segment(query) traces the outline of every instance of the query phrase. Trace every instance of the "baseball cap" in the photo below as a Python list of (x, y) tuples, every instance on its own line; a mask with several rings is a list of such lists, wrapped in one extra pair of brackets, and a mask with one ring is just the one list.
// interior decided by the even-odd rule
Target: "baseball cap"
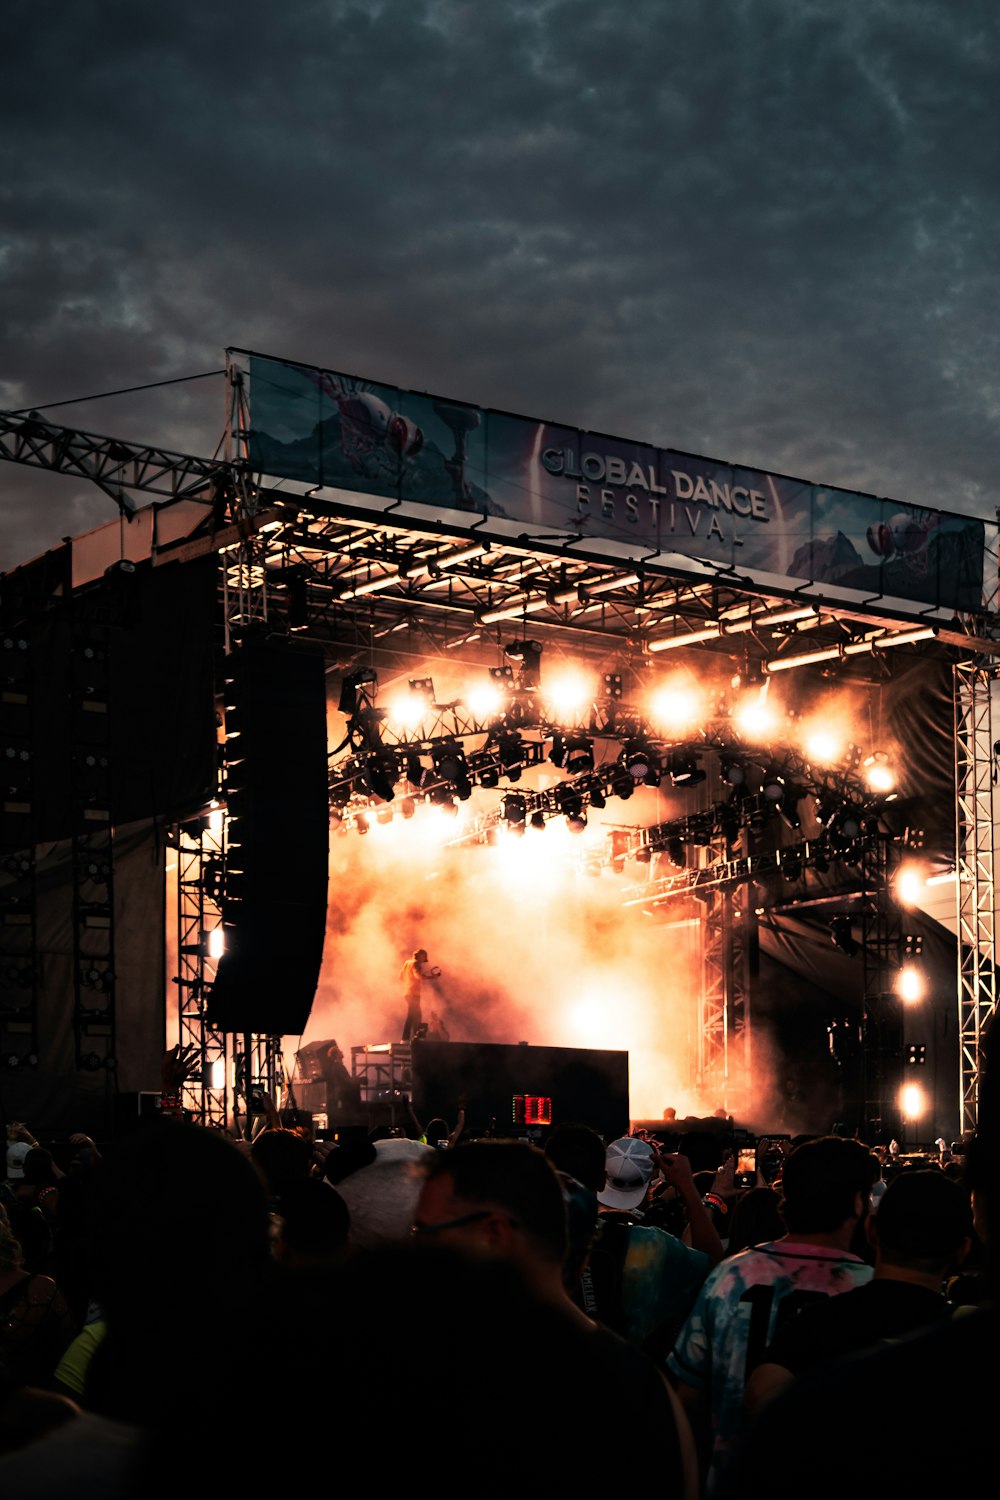
[(7, 1180), (21, 1180), (24, 1176), (24, 1160), (33, 1146), (23, 1141), (15, 1141), (8, 1144), (7, 1149)]
[(637, 1207), (642, 1201), (655, 1170), (652, 1147), (645, 1141), (630, 1136), (613, 1141), (606, 1150), (606, 1185), (597, 1196), (599, 1202), (605, 1206), (627, 1210)]

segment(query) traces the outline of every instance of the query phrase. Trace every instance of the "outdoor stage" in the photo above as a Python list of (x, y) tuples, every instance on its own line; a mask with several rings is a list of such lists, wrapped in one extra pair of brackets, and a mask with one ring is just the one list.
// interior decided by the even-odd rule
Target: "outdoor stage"
[[(209, 1123), (229, 1123), (256, 1087), (280, 1088), (282, 1060), (311, 1038), (336, 1036), (344, 1050), (401, 1033), (400, 964), (421, 946), (443, 970), (433, 1000), (453, 1041), (628, 1053), (632, 1116), (722, 1108), (749, 1123), (823, 1129), (837, 1118), (901, 1138), (954, 1133), (975, 1119), (979, 1031), (994, 1007), (992, 807), (996, 528), (976, 521), (373, 385), (279, 361), (230, 355), (231, 443), (223, 463), (112, 442), (22, 417), (0, 419), (1, 456), (167, 499), (32, 561), (2, 580), (7, 778), (0, 846), (0, 1013), (5, 1111), (50, 1131), (108, 1128), (115, 1094), (157, 1089), (164, 1037), (190, 1050), (184, 1101)], [(950, 927), (927, 914), (928, 877), (953, 892)], [(923, 1096), (923, 1112), (902, 1102), (904, 1086)]]

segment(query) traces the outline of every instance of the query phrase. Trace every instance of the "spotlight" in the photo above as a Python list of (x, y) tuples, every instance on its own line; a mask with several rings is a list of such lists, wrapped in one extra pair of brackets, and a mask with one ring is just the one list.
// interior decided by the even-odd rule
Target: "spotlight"
[(519, 668), (517, 682), (518, 688), (537, 688), (540, 683), (540, 660), (543, 648), (540, 643), (528, 640), (510, 642), (502, 648), (508, 660), (517, 663)]
[(514, 733), (503, 733), (498, 740), (498, 753), (501, 765), (508, 780), (517, 782), (520, 778), (523, 766), (523, 748), (520, 736)]
[(358, 813), (355, 817), (355, 827), (358, 833), (364, 835), (369, 832), (369, 822), (367, 816), (363, 813)]
[(899, 1100), (900, 1108), (904, 1117), (909, 1120), (915, 1120), (921, 1118), (926, 1111), (927, 1103), (923, 1089), (914, 1084), (907, 1084), (900, 1091)]
[(835, 947), (849, 956), (855, 956), (860, 950), (859, 946), (853, 937), (851, 918), (845, 914), (835, 916), (830, 922), (829, 926), (831, 941)]
[(723, 781), (733, 788), (739, 788), (744, 786), (746, 782), (746, 769), (742, 761), (725, 759), (721, 762), (721, 773)]
[(850, 804), (846, 804), (838, 808), (828, 820), (826, 826), (838, 842), (851, 842), (857, 838), (861, 831), (863, 820), (861, 810)]
[(413, 797), (407, 796), (401, 800), (400, 807), (401, 816), (405, 819), (410, 819), (414, 816), (415, 810), (415, 803)]
[(524, 828), (527, 810), (525, 797), (518, 793), (508, 793), (503, 799), (501, 805), (503, 816), (509, 827), (513, 830)]
[(656, 758), (648, 747), (640, 740), (631, 740), (626, 743), (619, 757), (619, 761), (627, 770), (635, 782), (643, 782), (656, 760)]
[(578, 834), (582, 832), (586, 829), (588, 822), (586, 812), (582, 809), (572, 814), (567, 814), (567, 826), (570, 832)]
[(605, 694), (609, 699), (616, 700), (620, 700), (623, 692), (623, 681), (621, 673), (605, 673), (603, 677)]
[(667, 758), (667, 768), (673, 785), (679, 787), (692, 787), (706, 781), (706, 772), (699, 766), (697, 756), (688, 752), (676, 751), (670, 753)]
[(749, 738), (755, 739), (764, 738), (777, 728), (777, 717), (764, 698), (756, 693), (749, 698), (744, 700), (736, 710), (734, 716), (741, 732)]
[(495, 765), (484, 767), (478, 774), (478, 780), (480, 785), (485, 788), (494, 788), (499, 785), (500, 777), (500, 768)]
[(612, 794), (623, 800), (627, 800), (632, 796), (635, 784), (633, 778), (623, 766), (617, 765), (611, 773), (611, 783), (610, 787)]
[(785, 787), (785, 793), (779, 806), (779, 815), (787, 827), (794, 831), (801, 829), (801, 818), (798, 812), (798, 805), (806, 795), (805, 789), (800, 786), (789, 783)]
[(638, 864), (649, 864), (651, 861), (651, 849), (648, 843), (643, 843), (635, 851), (635, 859)]
[(905, 1060), (906, 1066), (925, 1066), (927, 1061), (927, 1048), (925, 1044), (909, 1044), (907, 1047), (907, 1054)]
[(884, 794), (892, 791), (896, 784), (896, 775), (889, 763), (889, 759), (885, 752), (877, 751), (865, 758), (863, 765), (863, 773), (868, 787), (874, 792)]
[(589, 797), (590, 805), (596, 810), (600, 810), (606, 808), (606, 798), (604, 790), (599, 783), (589, 789)]
[(912, 964), (906, 964), (899, 970), (896, 980), (896, 989), (901, 999), (906, 1003), (915, 1003), (923, 999), (925, 987), (923, 974), (920, 969)]
[(781, 802), (785, 796), (786, 788), (784, 777), (776, 770), (769, 768), (764, 773), (762, 780), (762, 794), (766, 801), (775, 805)]
[(802, 872), (802, 856), (798, 850), (782, 851), (781, 860), (781, 872), (783, 877), (790, 881), (798, 879)]
[(569, 673), (547, 682), (544, 696), (555, 718), (561, 722), (567, 718), (576, 723), (582, 710), (592, 697), (591, 684), (580, 673)]
[(693, 689), (685, 686), (668, 687), (658, 689), (650, 700), (650, 717), (658, 727), (670, 733), (689, 727), (699, 717), (700, 707), (698, 695)]
[(922, 870), (919, 866), (912, 863), (908, 863), (901, 866), (897, 874), (895, 882), (895, 892), (897, 900), (901, 905), (910, 906), (916, 904), (921, 898), (924, 888), (924, 875)]
[(384, 826), (391, 824), (393, 820), (393, 816), (392, 809), (388, 807), (382, 807), (377, 810), (376, 816), (376, 820), (379, 825)]
[(489, 675), (494, 686), (501, 693), (509, 692), (513, 686), (513, 669), (507, 664), (489, 668)]
[(666, 844), (667, 855), (673, 865), (679, 868), (683, 868), (685, 864), (685, 852), (683, 843), (679, 836), (673, 835), (668, 837)]
[(466, 698), (467, 707), (478, 720), (491, 719), (499, 713), (504, 703), (504, 695), (495, 683), (491, 682), (472, 688)]
[(530, 825), (534, 830), (544, 831), (546, 824), (544, 814), (541, 810), (537, 810), (532, 813), (530, 820)]
[(363, 780), (374, 796), (385, 802), (394, 800), (394, 784), (398, 774), (398, 768), (394, 757), (386, 751), (373, 752), (367, 760), (363, 774)]

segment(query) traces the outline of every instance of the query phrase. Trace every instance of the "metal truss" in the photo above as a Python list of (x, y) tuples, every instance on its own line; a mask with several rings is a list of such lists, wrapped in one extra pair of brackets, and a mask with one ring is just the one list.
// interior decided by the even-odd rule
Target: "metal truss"
[(112, 589), (107, 606), (95, 605), (84, 596), (71, 599), (70, 705), (73, 745), (72, 824), (72, 893), (75, 1051), (77, 1069), (106, 1072), (109, 1086), (117, 1070), (114, 869), (113, 827), (111, 806), (113, 775), (109, 647), (111, 627), (121, 623), (128, 603)]
[(177, 855), (177, 921), (179, 1042), (187, 1057), (193, 1057), (197, 1071), (183, 1084), (182, 1104), (204, 1124), (224, 1128), (230, 1123), (229, 1081), (230, 1075), (226, 1034), (209, 1025), (206, 1013), (206, 992), (213, 978), (216, 955), (213, 933), (221, 932), (221, 878), (224, 844), (224, 814), (219, 807), (178, 827), (174, 838)]
[[(912, 619), (893, 619), (878, 599), (836, 609), (791, 590), (764, 592), (724, 569), (711, 578), (666, 566), (658, 554), (626, 564), (575, 557), (572, 537), (486, 536), (479, 518), (443, 523), (429, 506), (418, 516), (376, 497), (271, 482), (251, 472), (247, 459), (249, 424), (242, 370), (234, 360), (227, 371), (229, 411), (224, 462), (208, 460), (61, 428), (34, 415), (0, 415), (0, 459), (90, 479), (127, 510), (135, 493), (172, 498), (212, 488), (213, 512), (199, 539), (159, 550), (156, 566), (197, 551), (219, 551), (225, 648), (248, 627), (301, 631), (322, 642), (333, 669), (342, 676), (362, 663), (384, 676), (409, 675), (432, 655), (481, 666), (485, 654), (529, 637), (545, 645), (547, 664), (561, 655), (621, 676), (625, 689), (644, 684), (652, 658), (699, 668), (713, 657), (741, 685), (762, 683), (789, 664), (824, 658), (863, 673), (868, 662), (877, 670), (925, 633), (965, 654), (956, 671), (955, 747), (958, 789), (959, 953), (963, 1124), (976, 1118), (979, 1033), (995, 1006), (991, 752), (989, 669), (978, 664), (997, 649), (995, 575), (985, 611), (915, 631)], [(692, 884), (719, 902), (774, 860), (776, 873), (790, 876), (796, 858), (810, 860), (810, 845), (734, 861), (714, 829), (716, 861), (636, 888), (625, 899), (664, 902)], [(447, 704), (416, 741), (387, 730), (382, 738), (401, 756), (413, 749), (432, 758), (435, 743), (482, 735), (483, 721)], [(273, 1037), (243, 1042), (246, 1079), (280, 1080), (280, 1051)], [(373, 803), (358, 766), (351, 768), (348, 803)], [(627, 836), (650, 857), (659, 846), (645, 829)], [(36, 569), (25, 568), (25, 588), (48, 586)], [(374, 742), (364, 737), (350, 752), (364, 758)], [(705, 828), (690, 828), (690, 842), (703, 849)], [(5, 599), (21, 586), (14, 575), (4, 581)], [(728, 1026), (733, 1010), (725, 997), (718, 1004)], [(497, 750), (488, 737), (473, 754)], [(207, 976), (202, 972), (196, 990), (204, 997)]]
[(131, 492), (140, 492), (176, 498), (215, 480), (223, 470), (221, 464), (153, 446), (126, 442), (55, 425), (33, 413), (28, 415), (0, 413), (0, 459), (88, 479), (129, 512), (137, 508)]
[(0, 807), (0, 1067), (10, 1072), (39, 1066), (38, 1009), (39, 957), (38, 952), (34, 748), (37, 738), (34, 728), (34, 665), (30, 625), (2, 631), (0, 638), (0, 759), (2, 765), (3, 797)]
[(902, 1003), (896, 987), (903, 954), (902, 913), (895, 894), (895, 878), (900, 862), (900, 842), (870, 826), (861, 838), (861, 888), (860, 909), (864, 990), (861, 1035), (862, 1121), (876, 1137), (890, 1135), (898, 1139), (903, 1131), (899, 1095), (903, 1080), (902, 1055), (903, 1042)]
[(960, 1117), (962, 1131), (974, 1130), (978, 1119), (981, 1036), (997, 1005), (995, 883), (995, 855), (993, 813), (998, 761), (992, 726), (992, 688), (997, 669), (977, 658), (958, 662), (954, 668), (957, 881), (958, 989), (960, 1056)]
[(698, 1000), (697, 1087), (702, 1096), (716, 1101), (731, 1114), (743, 1110), (746, 1102), (752, 1062), (751, 996), (752, 952), (756, 937), (756, 918), (749, 904), (747, 887), (720, 886), (708, 888), (703, 927), (702, 985)]

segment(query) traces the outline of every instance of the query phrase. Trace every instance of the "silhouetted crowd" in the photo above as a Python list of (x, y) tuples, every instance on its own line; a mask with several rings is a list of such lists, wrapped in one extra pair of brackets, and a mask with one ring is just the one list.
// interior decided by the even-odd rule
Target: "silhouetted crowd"
[(250, 1144), (182, 1122), (167, 1121), (101, 1148), (76, 1135), (63, 1172), (24, 1126), (11, 1127), (0, 1211), (0, 1491), (7, 1497), (214, 1493), (243, 1486), (378, 1485), (506, 1497), (525, 1485), (565, 1495), (636, 1483), (668, 1496), (779, 1497), (801, 1493), (939, 1495), (989, 1474), (996, 1389), (993, 1249), (998, 1156), (986, 1131), (952, 1163), (892, 1162), (857, 1141), (829, 1135), (789, 1144), (764, 1177), (739, 1185), (732, 1159), (710, 1135), (684, 1140), (681, 1153), (644, 1134), (606, 1142), (585, 1124), (557, 1126), (541, 1148), (516, 1141), (470, 1140), (436, 1120), (416, 1140), (387, 1132), (334, 1147), (299, 1128), (267, 1127)]

